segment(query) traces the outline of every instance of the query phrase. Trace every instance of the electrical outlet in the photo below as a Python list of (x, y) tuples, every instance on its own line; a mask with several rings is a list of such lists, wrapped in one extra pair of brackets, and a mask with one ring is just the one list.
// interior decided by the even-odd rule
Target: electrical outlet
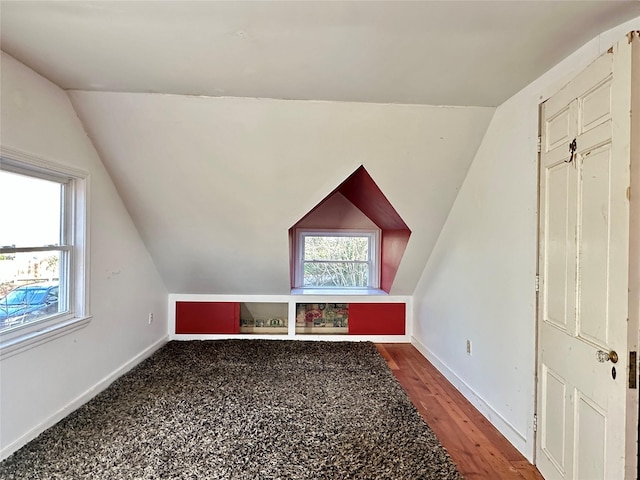
[(148, 324), (152, 324), (154, 319), (154, 315), (151, 311), (151, 313), (149, 313), (148, 318)]
[(472, 352), (472, 345), (470, 340), (466, 340), (466, 351), (467, 355), (471, 356)]

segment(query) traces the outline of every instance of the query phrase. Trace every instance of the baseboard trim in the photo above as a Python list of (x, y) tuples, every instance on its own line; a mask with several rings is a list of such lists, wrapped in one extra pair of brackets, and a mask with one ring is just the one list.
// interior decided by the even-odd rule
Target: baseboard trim
[(526, 436), (518, 430), (477, 393), (427, 347), (414, 337), (412, 337), (411, 343), (429, 362), (435, 366), (456, 389), (460, 391), (465, 398), (495, 427), (499, 430), (516, 449), (526, 457), (529, 449)]
[(115, 370), (69, 403), (40, 424), (27, 432), (17, 439), (0, 450), (0, 462), (35, 438), (47, 429), (54, 425), (75, 410), (87, 402), (107, 388), (111, 383), (157, 351), (169, 341), (168, 335), (163, 337)]

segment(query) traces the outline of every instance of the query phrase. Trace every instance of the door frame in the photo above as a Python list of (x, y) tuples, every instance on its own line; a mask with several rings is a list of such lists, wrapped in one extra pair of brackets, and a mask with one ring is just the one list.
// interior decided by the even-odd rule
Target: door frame
[[(628, 348), (627, 355), (634, 350), (640, 356), (638, 349), (640, 342), (640, 86), (640, 52), (640, 31), (632, 31), (627, 34), (627, 41), (632, 44), (631, 59), (631, 69), (632, 81), (631, 102), (630, 177), (630, 186), (627, 195), (630, 201), (630, 212), (629, 227), (630, 241), (629, 264), (629, 309)], [(636, 360), (636, 390), (627, 388), (627, 408), (625, 464), (625, 477), (630, 478), (640, 478), (640, 463), (638, 459), (640, 448), (638, 441), (640, 426), (638, 422), (640, 411), (640, 383), (638, 373), (638, 360)]]
[[(624, 356), (636, 351), (635, 389), (629, 388), (630, 370), (624, 371), (626, 385), (625, 480), (640, 479), (640, 422), (640, 353), (639, 349), (640, 341), (640, 88), (633, 89), (633, 85), (640, 85), (640, 31), (632, 31), (625, 36), (631, 46), (631, 108), (632, 112), (630, 126), (630, 186), (627, 192), (629, 203), (629, 277), (627, 349)], [(536, 273), (534, 380), (534, 416), (538, 414), (538, 400), (540, 361), (540, 292), (538, 288), (540, 271), (540, 213), (541, 197), (540, 193), (541, 163), (542, 155), (541, 148), (537, 150), (537, 179), (536, 226), (537, 236), (535, 265)], [(538, 146), (542, 135), (543, 122), (543, 104), (557, 92), (553, 92), (538, 104)], [(537, 447), (540, 439), (534, 422), (533, 437), (533, 464), (537, 466)]]

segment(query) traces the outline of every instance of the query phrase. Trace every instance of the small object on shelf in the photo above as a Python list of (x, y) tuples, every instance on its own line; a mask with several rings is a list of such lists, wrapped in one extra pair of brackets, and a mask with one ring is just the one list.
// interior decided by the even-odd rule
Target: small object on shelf
[(279, 302), (242, 302), (240, 310), (240, 333), (251, 334), (288, 334), (288, 304)]

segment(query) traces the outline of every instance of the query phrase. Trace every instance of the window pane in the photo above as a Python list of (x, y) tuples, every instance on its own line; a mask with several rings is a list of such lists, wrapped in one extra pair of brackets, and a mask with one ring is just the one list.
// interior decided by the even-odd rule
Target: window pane
[(308, 262), (304, 262), (304, 287), (368, 287), (369, 267), (367, 263), (327, 262), (318, 263)]
[(369, 236), (304, 236), (304, 260), (324, 260), (347, 261), (367, 261), (369, 254)]
[(61, 194), (62, 184), (56, 182), (3, 171), (0, 171), (0, 246), (11, 246), (28, 247), (60, 244), (61, 212)]
[(59, 269), (62, 253), (55, 251), (7, 254), (0, 254), (0, 330), (17, 325), (27, 323), (60, 312), (64, 302), (59, 301)]

